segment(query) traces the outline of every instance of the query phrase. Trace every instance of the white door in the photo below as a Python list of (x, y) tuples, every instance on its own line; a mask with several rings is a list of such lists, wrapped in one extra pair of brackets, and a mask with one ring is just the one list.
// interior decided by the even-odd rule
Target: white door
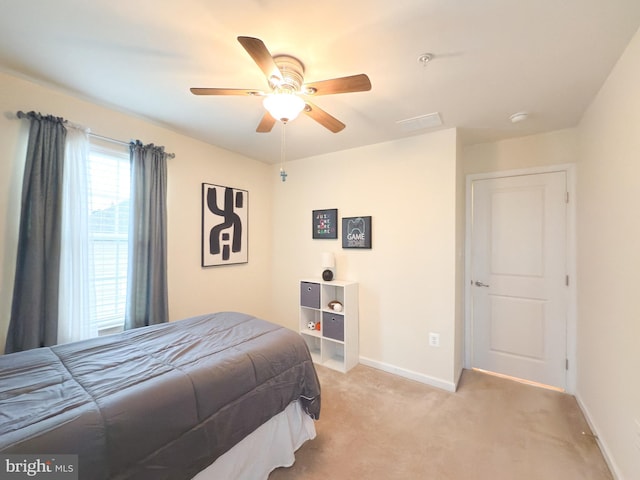
[(567, 228), (566, 171), (535, 174), (475, 180), (471, 184), (472, 201), (471, 234), (471, 303), (472, 367), (478, 368), (566, 389), (567, 315), (568, 298), (566, 250)]

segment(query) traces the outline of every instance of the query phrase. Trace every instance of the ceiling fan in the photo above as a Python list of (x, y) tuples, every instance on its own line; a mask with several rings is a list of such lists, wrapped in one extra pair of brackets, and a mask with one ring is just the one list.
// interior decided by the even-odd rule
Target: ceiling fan
[(302, 97), (366, 91), (371, 90), (371, 84), (367, 74), (361, 74), (327, 80), (304, 83), (304, 65), (297, 58), (287, 55), (272, 56), (263, 42), (258, 38), (239, 36), (238, 41), (250, 55), (265, 75), (269, 84), (270, 91), (228, 88), (190, 88), (191, 92), (196, 95), (233, 95), (264, 96), (264, 105), (267, 110), (261, 120), (256, 130), (260, 133), (270, 132), (278, 119), (284, 123), (294, 119), (299, 113), (303, 112), (326, 128), (335, 133), (345, 128), (345, 124)]

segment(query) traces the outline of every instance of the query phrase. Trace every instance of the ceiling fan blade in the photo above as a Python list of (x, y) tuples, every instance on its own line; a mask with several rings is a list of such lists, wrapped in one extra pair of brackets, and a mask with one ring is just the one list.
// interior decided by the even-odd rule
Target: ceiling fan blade
[(359, 74), (350, 76), (316, 82), (306, 83), (303, 87), (303, 92), (312, 95), (322, 95), (346, 93), (363, 91), (367, 91), (371, 89), (371, 82), (366, 74)]
[(245, 95), (250, 96), (264, 96), (265, 92), (254, 90), (243, 89), (221, 88), (190, 88), (191, 93), (195, 95), (234, 95), (241, 96)]
[(345, 124), (313, 104), (306, 102), (305, 109), (302, 111), (323, 126), (328, 129), (334, 133), (338, 133), (345, 128)]
[(255, 132), (262, 133), (270, 133), (273, 128), (276, 122), (276, 120), (269, 112), (265, 112), (265, 113), (260, 122)]
[(263, 42), (259, 39), (251, 37), (241, 36), (237, 37), (237, 39), (253, 59), (265, 75), (270, 85), (272, 84), (272, 77), (282, 81), (283, 76), (272, 56)]

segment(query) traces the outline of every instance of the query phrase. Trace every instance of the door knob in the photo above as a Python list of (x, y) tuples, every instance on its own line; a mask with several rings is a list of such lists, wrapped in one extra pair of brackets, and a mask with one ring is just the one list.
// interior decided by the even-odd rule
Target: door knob
[(489, 285), (478, 281), (476, 281), (474, 282), (475, 286), (482, 287), (489, 287)]

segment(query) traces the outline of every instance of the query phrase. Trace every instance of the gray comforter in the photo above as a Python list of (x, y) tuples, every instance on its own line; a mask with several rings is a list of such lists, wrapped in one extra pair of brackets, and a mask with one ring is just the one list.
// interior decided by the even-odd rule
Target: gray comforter
[(320, 386), (304, 340), (295, 332), (244, 314), (234, 313), (216, 313), (75, 343), (0, 356), (0, 453), (79, 454), (79, 478), (88, 480), (117, 479), (181, 480), (189, 479), (274, 415), (282, 411), (290, 402), (300, 399), (309, 415), (318, 419), (320, 408)]

